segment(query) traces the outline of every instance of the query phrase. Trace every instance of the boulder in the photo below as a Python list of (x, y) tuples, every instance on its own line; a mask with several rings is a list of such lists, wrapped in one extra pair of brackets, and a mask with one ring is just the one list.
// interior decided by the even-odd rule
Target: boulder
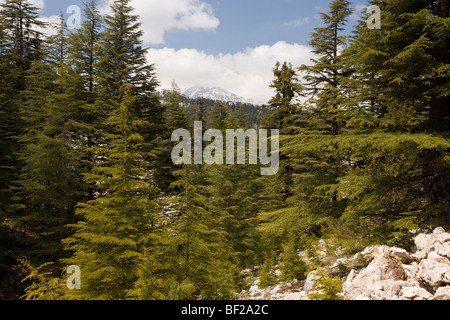
[(318, 280), (317, 271), (311, 271), (308, 275), (305, 282), (304, 286), (303, 291), (308, 292), (310, 292), (314, 290), (315, 288), (315, 281)]
[(352, 270), (344, 283), (343, 287), (345, 296), (357, 300), (365, 299), (386, 300), (399, 299), (399, 294), (402, 286), (407, 285), (411, 286), (412, 285), (406, 282), (408, 276), (403, 267), (403, 265), (400, 259), (389, 251), (385, 251), (383, 254), (377, 257), (365, 268), (359, 272)]
[(416, 246), (418, 251), (426, 250), (428, 248), (436, 241), (434, 234), (420, 234), (415, 237), (414, 242)]
[(432, 300), (450, 300), (450, 286), (445, 286), (447, 287), (442, 287), (437, 290)]
[(420, 283), (425, 287), (429, 288), (435, 291), (442, 286), (450, 285), (450, 264), (438, 261), (434, 259), (425, 259), (420, 262), (418, 267), (417, 278)]
[(443, 228), (439, 227), (440, 228), (436, 228), (433, 232), (434, 237), (435, 235), (436, 241), (437, 241), (441, 243), (450, 242), (450, 233), (447, 233)]
[(430, 300), (433, 296), (433, 295), (423, 288), (416, 286), (412, 287), (403, 287), (401, 291), (400, 296), (402, 299), (409, 300)]
[(420, 234), (414, 239), (417, 251), (412, 255), (402, 248), (392, 248), (385, 246), (377, 246), (366, 248), (361, 254), (372, 259), (366, 267), (358, 271), (352, 270), (343, 285), (345, 297), (356, 300), (361, 300), (365, 299), (374, 300), (445, 300), (450, 299), (450, 234), (445, 232), (444, 228), (437, 228), (430, 234)]
[(436, 251), (440, 256), (445, 257), (449, 259), (450, 259), (450, 241), (441, 244), (437, 246), (436, 247)]
[(412, 256), (404, 249), (393, 247), (394, 248), (390, 248), (390, 252), (395, 256), (398, 257), (403, 264), (407, 264), (412, 262), (414, 260)]

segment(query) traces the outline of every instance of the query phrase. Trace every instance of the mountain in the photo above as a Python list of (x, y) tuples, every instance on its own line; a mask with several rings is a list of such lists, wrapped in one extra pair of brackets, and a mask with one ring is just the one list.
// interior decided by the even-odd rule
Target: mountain
[(196, 99), (202, 97), (206, 99), (225, 102), (238, 103), (249, 103), (253, 104), (253, 102), (247, 99), (240, 97), (235, 94), (223, 89), (215, 87), (211, 88), (212, 87), (202, 87), (198, 86), (196, 87), (192, 87), (185, 90), (180, 93), (184, 96), (191, 99)]

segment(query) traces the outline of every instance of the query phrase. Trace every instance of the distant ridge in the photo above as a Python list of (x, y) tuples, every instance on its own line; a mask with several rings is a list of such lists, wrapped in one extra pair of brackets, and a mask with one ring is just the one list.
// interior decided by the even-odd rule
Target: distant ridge
[(196, 99), (201, 97), (207, 99), (218, 101), (236, 103), (244, 103), (255, 104), (252, 100), (246, 99), (224, 89), (215, 87), (207, 87), (195, 86), (197, 87), (192, 87), (185, 90), (181, 92), (182, 95), (188, 98), (192, 99)]

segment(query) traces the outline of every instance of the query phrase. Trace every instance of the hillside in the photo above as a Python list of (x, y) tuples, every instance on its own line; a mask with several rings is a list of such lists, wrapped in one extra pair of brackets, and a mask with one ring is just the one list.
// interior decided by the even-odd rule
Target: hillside
[[(184, 91), (180, 93), (181, 104), (187, 116), (191, 119), (194, 117), (197, 111), (199, 100), (200, 97), (206, 105), (206, 113), (208, 113), (213, 106), (218, 103), (226, 104), (233, 112), (241, 112), (251, 126), (260, 126), (261, 118), (271, 113), (271, 111), (262, 107), (260, 105), (249, 102), (245, 98), (239, 97), (222, 89), (215, 88), (211, 91), (206, 88), (195, 87)], [(160, 100), (164, 102), (169, 91), (164, 90), (159, 93)]]

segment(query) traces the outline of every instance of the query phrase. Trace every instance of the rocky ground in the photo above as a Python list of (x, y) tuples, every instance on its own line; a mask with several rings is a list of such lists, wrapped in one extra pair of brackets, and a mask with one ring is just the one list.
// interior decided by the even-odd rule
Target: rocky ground
[[(338, 274), (343, 283), (340, 298), (347, 300), (450, 300), (450, 234), (442, 228), (438, 228), (429, 234), (419, 234), (414, 238), (415, 247), (409, 252), (401, 248), (385, 246), (377, 246), (369, 247), (351, 257), (338, 259), (331, 265), (324, 269), (330, 274)], [(317, 291), (316, 284), (316, 271), (311, 271), (305, 281), (299, 281), (295, 280), (287, 283), (282, 283), (263, 289), (258, 287), (259, 279), (253, 277), (250, 289), (240, 293), (241, 299), (256, 300), (308, 300), (308, 294)], [(352, 270), (349, 272), (342, 272), (342, 270)]]

